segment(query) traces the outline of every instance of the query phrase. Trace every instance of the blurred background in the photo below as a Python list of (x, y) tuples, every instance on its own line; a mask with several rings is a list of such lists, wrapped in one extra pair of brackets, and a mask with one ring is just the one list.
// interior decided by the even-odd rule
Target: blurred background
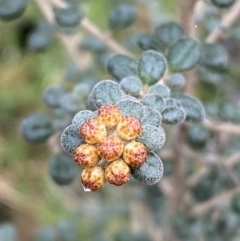
[[(145, 241), (170, 240), (205, 241), (220, 240), (225, 241), (240, 240), (240, 197), (233, 195), (238, 194), (240, 181), (240, 157), (239, 152), (240, 142), (239, 133), (234, 134), (213, 130), (201, 124), (187, 126), (186, 143), (186, 163), (184, 167), (184, 176), (191, 183), (185, 194), (184, 205), (178, 210), (171, 210), (168, 193), (174, 192), (178, 188), (170, 181), (175, 169), (174, 156), (171, 152), (172, 141), (174, 137), (171, 127), (165, 126), (167, 142), (159, 154), (164, 164), (164, 174), (160, 184), (145, 186), (132, 179), (125, 185), (118, 187), (108, 184), (101, 191), (85, 193), (80, 182), (81, 169), (76, 165), (74, 167), (77, 171), (76, 177), (70, 185), (58, 185), (52, 176), (50, 162), (60, 150), (58, 142), (59, 134), (51, 136), (45, 144), (29, 144), (20, 135), (20, 124), (25, 117), (40, 110), (53, 118), (57, 114), (43, 103), (43, 92), (52, 85), (61, 85), (70, 93), (79, 82), (86, 84), (89, 91), (94, 84), (103, 79), (113, 79), (106, 71), (106, 60), (114, 53), (98, 42), (91, 45), (90, 33), (80, 28), (69, 33), (49, 26), (39, 4), (30, 0), (22, 17), (10, 22), (0, 21), (0, 232), (0, 241), (106, 241), (111, 240), (116, 241), (139, 240)], [(85, 17), (108, 35), (137, 56), (144, 50), (157, 48), (152, 37), (155, 27), (167, 21), (179, 21), (179, 4), (176, 0), (162, 1), (140, 1), (83, 0), (77, 2)], [(229, 65), (227, 70), (205, 69), (201, 66), (192, 94), (196, 95), (203, 103), (208, 117), (218, 121), (239, 126), (240, 120), (239, 96), (240, 84), (240, 28), (239, 19), (218, 42), (226, 51), (229, 57)], [(219, 9), (206, 1), (199, 8), (194, 16), (196, 23), (197, 38), (202, 41), (217, 27), (221, 25), (222, 18), (231, 10), (227, 9)], [(125, 29), (109, 29), (109, 14), (114, 7), (124, 2), (133, 4), (137, 11), (137, 20), (130, 26)], [(78, 36), (80, 63), (75, 63), (62, 36), (66, 36), (73, 40), (74, 35)], [(45, 32), (34, 41), (32, 36), (36, 31)], [(64, 109), (77, 113), (69, 107), (70, 100)], [(231, 159), (233, 164), (227, 166), (225, 161)], [(147, 36), (145, 40), (139, 41), (139, 35), (143, 40), (143, 35)], [(85, 105), (75, 106), (84, 109)], [(81, 63), (83, 68), (79, 70)]]

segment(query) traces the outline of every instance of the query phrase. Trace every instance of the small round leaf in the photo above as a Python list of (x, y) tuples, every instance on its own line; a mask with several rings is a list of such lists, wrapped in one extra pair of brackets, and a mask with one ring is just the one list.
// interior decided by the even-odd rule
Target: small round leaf
[(202, 57), (200, 62), (203, 66), (211, 68), (217, 70), (222, 71), (226, 71), (229, 66), (229, 61), (228, 56), (226, 51), (222, 46), (217, 44), (213, 44), (205, 43), (204, 45), (203, 43), (202, 53)]
[(129, 100), (122, 100), (118, 102), (117, 102), (116, 106), (120, 109), (122, 116), (132, 116), (138, 118), (140, 120), (143, 116), (144, 108), (143, 110), (143, 105), (135, 101)]
[(142, 89), (142, 83), (137, 77), (131, 76), (129, 77), (124, 78), (119, 82), (121, 83), (119, 83), (121, 87), (126, 94), (129, 94), (135, 96), (139, 96), (140, 93)]
[(75, 151), (78, 146), (84, 143), (84, 140), (81, 138), (79, 133), (77, 132), (75, 127), (71, 125), (67, 127), (63, 132), (60, 139), (61, 146), (66, 153), (70, 155), (73, 155)]
[(235, 3), (236, 0), (211, 0), (214, 5), (220, 8), (226, 8), (230, 7), (233, 3)]
[(145, 84), (150, 86), (153, 85), (159, 81), (163, 76), (166, 70), (166, 61), (163, 55), (155, 51), (151, 50), (147, 51), (145, 51), (140, 57), (138, 63), (138, 75), (141, 81)]
[(162, 117), (160, 113), (156, 110), (147, 106), (144, 106), (144, 115), (141, 121), (142, 125), (150, 125), (158, 127), (160, 124), (161, 126), (162, 118)]
[(123, 92), (120, 87), (120, 85), (115, 82), (111, 80), (103, 80), (95, 85), (90, 95), (92, 101), (96, 107), (99, 107), (103, 105), (111, 103), (114, 104), (118, 101), (119, 101), (122, 96), (123, 96)]
[(203, 121), (203, 120), (205, 116), (205, 112), (203, 107), (200, 101), (197, 99), (191, 96), (184, 95), (180, 94), (175, 94), (171, 96), (173, 98), (180, 102), (180, 103), (183, 108), (186, 115), (186, 120), (191, 122), (195, 123)]
[(167, 22), (169, 23), (162, 24), (156, 28), (155, 32), (156, 34), (156, 36), (161, 43), (167, 47), (169, 47), (171, 46), (181, 38), (185, 35), (184, 34), (183, 30), (179, 24), (174, 22)]
[(153, 152), (149, 152), (148, 155), (147, 160), (138, 168), (131, 168), (131, 172), (134, 178), (140, 182), (148, 185), (152, 185), (158, 182), (161, 178), (163, 174), (163, 164), (161, 160), (157, 154)]
[(120, 81), (122, 79), (126, 77), (133, 76), (137, 76), (137, 62), (133, 59), (126, 55), (118, 54), (110, 58), (107, 63), (107, 69), (110, 74), (118, 80)]
[(171, 93), (170, 89), (165, 85), (158, 84), (154, 85), (150, 88), (149, 93), (154, 94), (156, 94), (162, 97), (163, 98), (168, 98), (170, 95), (170, 91)]
[(59, 185), (68, 185), (72, 183), (77, 173), (77, 167), (76, 163), (72, 160), (73, 159), (64, 153), (59, 153), (61, 154), (54, 155), (51, 159), (49, 163), (49, 169), (50, 175), (55, 182)]
[(164, 124), (173, 125), (179, 124), (183, 122), (184, 121), (186, 116), (184, 110), (181, 108), (179, 108), (175, 106), (173, 107), (165, 108), (162, 113), (162, 120)]
[(153, 108), (161, 113), (164, 107), (164, 100), (160, 95), (156, 94), (148, 94), (146, 95), (142, 98), (141, 103), (146, 106)]
[(37, 112), (25, 118), (22, 122), (20, 126), (20, 131), (23, 138), (30, 143), (35, 144), (42, 143), (46, 141), (54, 132), (54, 130), (52, 122), (50, 118), (45, 114), (41, 112)]
[(168, 55), (168, 59), (169, 67), (172, 72), (180, 72), (188, 70), (196, 66), (199, 61), (201, 57), (201, 44), (197, 41), (191, 38), (183, 38), (179, 40), (174, 44), (174, 45), (170, 47)]
[(136, 138), (136, 141), (142, 142), (146, 147), (149, 151), (154, 150), (161, 148), (164, 145), (165, 141), (165, 133), (162, 127), (157, 127), (149, 125), (145, 125), (142, 129), (142, 133)]

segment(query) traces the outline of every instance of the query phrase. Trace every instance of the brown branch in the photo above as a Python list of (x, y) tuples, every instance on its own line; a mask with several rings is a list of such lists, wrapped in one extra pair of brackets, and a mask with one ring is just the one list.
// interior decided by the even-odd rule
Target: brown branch
[[(109, 34), (104, 33), (95, 25), (89, 20), (86, 18), (82, 20), (80, 24), (80, 27), (89, 34), (95, 37), (100, 41), (103, 43), (110, 49), (114, 52), (121, 54), (127, 55), (133, 57), (133, 54), (129, 51), (126, 49), (116, 41), (109, 36)], [(52, 4), (57, 7), (62, 8), (68, 7), (66, 6), (68, 5), (61, 0), (51, 0)]]
[(224, 31), (225, 28), (228, 28), (234, 25), (237, 21), (240, 15), (240, 0), (237, 0), (232, 6), (228, 12), (224, 15), (221, 24), (206, 38), (206, 42), (211, 43), (217, 42), (220, 38), (224, 36), (225, 32)]
[(240, 134), (240, 126), (235, 124), (225, 122), (213, 121), (207, 118), (205, 118), (203, 122), (204, 126), (210, 130), (215, 132), (219, 132), (229, 134), (235, 135), (239, 136)]

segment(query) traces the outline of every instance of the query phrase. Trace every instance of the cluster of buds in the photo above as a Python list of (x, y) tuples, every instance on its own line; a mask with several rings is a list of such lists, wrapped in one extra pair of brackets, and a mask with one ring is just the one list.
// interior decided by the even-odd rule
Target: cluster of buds
[(80, 136), (85, 140), (85, 143), (78, 146), (74, 153), (74, 160), (84, 169), (82, 173), (82, 183), (85, 189), (86, 190), (95, 191), (102, 188), (106, 181), (117, 186), (125, 184), (130, 179), (130, 167), (139, 167), (146, 161), (148, 153), (144, 144), (134, 140), (142, 133), (142, 128), (140, 120), (138, 118), (131, 116), (123, 116), (117, 106), (112, 104), (108, 104), (101, 106), (98, 110), (98, 117), (89, 119), (84, 122), (79, 131)]

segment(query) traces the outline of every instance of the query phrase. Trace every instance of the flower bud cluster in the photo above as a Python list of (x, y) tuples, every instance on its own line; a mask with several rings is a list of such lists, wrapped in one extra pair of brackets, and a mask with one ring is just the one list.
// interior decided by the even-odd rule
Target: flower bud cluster
[(123, 116), (117, 106), (112, 104), (106, 104), (99, 107), (97, 117), (89, 119), (84, 122), (79, 130), (79, 135), (83, 138), (85, 142), (77, 147), (74, 153), (74, 160), (84, 169), (82, 173), (82, 183), (85, 189), (93, 191), (103, 188), (106, 181), (117, 186), (125, 184), (130, 179), (130, 167), (139, 167), (146, 161), (148, 153), (144, 144), (135, 140), (142, 132), (142, 128), (140, 120), (138, 118), (131, 116)]

